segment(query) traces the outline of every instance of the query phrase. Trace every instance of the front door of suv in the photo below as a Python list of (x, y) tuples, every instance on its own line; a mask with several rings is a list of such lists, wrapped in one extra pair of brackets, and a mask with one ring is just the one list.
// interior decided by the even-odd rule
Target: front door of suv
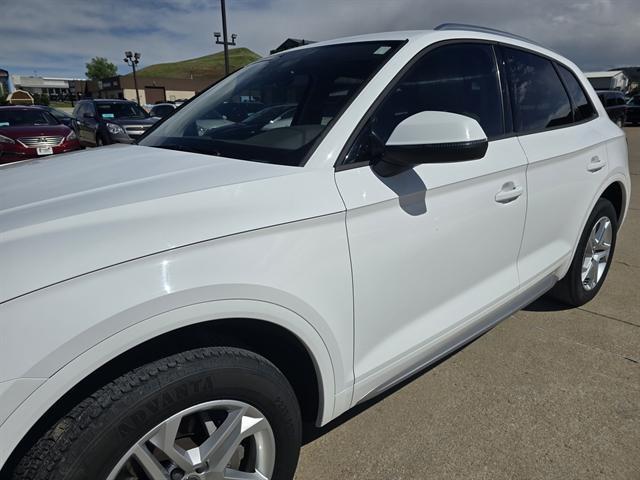
[[(457, 337), (481, 327), (480, 319), (487, 320), (492, 309), (518, 290), (519, 280), (516, 265), (525, 220), (526, 198), (526, 159), (516, 137), (504, 138), (505, 124), (500, 81), (492, 45), (478, 43), (452, 43), (432, 49), (423, 54), (385, 95), (350, 148), (343, 167), (337, 167), (336, 181), (347, 208), (346, 222), (352, 260), (355, 316), (354, 403), (438, 355)], [(477, 119), (491, 141), (484, 159), (463, 162), (423, 164), (388, 178), (378, 177), (367, 163), (371, 159), (370, 140), (372, 133), (384, 143), (399, 122), (416, 113), (431, 110), (462, 114)], [(497, 193), (513, 191), (513, 195), (505, 201), (496, 199)]]

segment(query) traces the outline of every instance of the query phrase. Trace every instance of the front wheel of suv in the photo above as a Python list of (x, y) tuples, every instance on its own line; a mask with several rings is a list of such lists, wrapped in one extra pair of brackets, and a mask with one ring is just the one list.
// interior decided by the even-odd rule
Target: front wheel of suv
[(618, 222), (616, 211), (611, 202), (604, 198), (599, 198), (587, 222), (581, 237), (569, 270), (563, 279), (559, 281), (550, 294), (564, 303), (575, 307), (583, 305), (595, 297), (603, 284), (611, 264), (615, 248), (617, 236)]
[(301, 417), (296, 397), (286, 378), (272, 363), (257, 354), (238, 348), (208, 347), (191, 350), (158, 360), (131, 371), (106, 385), (82, 401), (55, 423), (21, 460), (13, 472), (12, 480), (70, 480), (103, 479), (109, 480), (276, 479), (291, 479), (296, 468), (301, 440)]

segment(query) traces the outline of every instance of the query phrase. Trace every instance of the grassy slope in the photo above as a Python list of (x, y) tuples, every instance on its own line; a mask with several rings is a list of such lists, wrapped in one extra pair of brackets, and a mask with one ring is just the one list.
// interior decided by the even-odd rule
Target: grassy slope
[[(213, 77), (218, 78), (224, 75), (224, 56), (223, 52), (178, 62), (151, 65), (140, 70), (136, 73), (141, 77), (186, 78), (209, 77)], [(230, 70), (233, 71), (259, 58), (259, 55), (246, 48), (229, 49)]]

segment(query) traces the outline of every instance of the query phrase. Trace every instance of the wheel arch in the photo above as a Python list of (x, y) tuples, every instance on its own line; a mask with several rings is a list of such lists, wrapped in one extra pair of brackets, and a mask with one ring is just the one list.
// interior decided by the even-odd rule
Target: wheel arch
[(605, 198), (612, 203), (616, 211), (618, 223), (622, 220), (625, 211), (626, 201), (626, 193), (624, 185), (621, 181), (612, 181), (604, 190), (598, 198)]
[(585, 212), (578, 231), (574, 240), (574, 245), (570, 255), (564, 263), (557, 273), (559, 278), (563, 278), (569, 269), (571, 262), (574, 257), (583, 231), (587, 221), (597, 202), (601, 198), (606, 198), (612, 202), (618, 216), (618, 226), (620, 226), (625, 217), (628, 205), (629, 192), (628, 179), (624, 176), (618, 174), (607, 179), (601, 186), (589, 207)]
[[(15, 439), (3, 456), (6, 460), (0, 471), (0, 477), (11, 470), (30, 446), (57, 420), (74, 406), (99, 388), (128, 371), (154, 360), (188, 349), (204, 346), (231, 346), (248, 349), (265, 357), (281, 370), (290, 382), (299, 401), (304, 420), (318, 425), (326, 423), (333, 416), (334, 384), (333, 369), (329, 353), (321, 338), (309, 324), (295, 320), (296, 327), (290, 328), (291, 316), (298, 316), (283, 307), (267, 303), (264, 315), (222, 316), (212, 319), (206, 313), (206, 304), (196, 304), (178, 310), (192, 310), (188, 312), (173, 311), (141, 322), (110, 337), (87, 351), (59, 370), (15, 410), (0, 429), (11, 433), (16, 429), (11, 424), (30, 418), (34, 419), (25, 434)], [(113, 351), (113, 344), (118, 344), (123, 338), (128, 340), (126, 346), (122, 345), (111, 357), (105, 357), (105, 352)], [(175, 317), (179, 316), (191, 319), (176, 324)], [(209, 303), (232, 303), (248, 301), (230, 300)], [(151, 331), (142, 324), (154, 322)], [(276, 320), (269, 310), (278, 315), (282, 322)], [(149, 331), (143, 338), (137, 331)], [(162, 324), (173, 325), (173, 328), (162, 328)], [(46, 403), (50, 398), (55, 398), (54, 402)], [(104, 360), (96, 363), (101, 356)]]

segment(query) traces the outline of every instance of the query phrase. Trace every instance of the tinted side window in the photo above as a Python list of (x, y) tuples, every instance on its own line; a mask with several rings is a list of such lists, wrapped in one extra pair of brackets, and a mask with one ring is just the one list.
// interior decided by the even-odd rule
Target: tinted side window
[(418, 60), (404, 76), (378, 108), (371, 120), (371, 129), (385, 143), (398, 123), (410, 116), (423, 111), (443, 111), (465, 115), (477, 120), (489, 138), (504, 134), (502, 102), (494, 54), (491, 46), (482, 44), (453, 44), (438, 48)]
[(574, 121), (577, 122), (593, 117), (595, 113), (594, 107), (592, 106), (579, 82), (571, 71), (562, 65), (558, 65), (558, 70), (562, 78), (573, 103), (574, 111)]
[(572, 114), (570, 102), (566, 92), (552, 64), (549, 60), (527, 52), (509, 48), (504, 48), (505, 56), (511, 84), (511, 95), (514, 112), (514, 124), (516, 131), (522, 133), (538, 131), (570, 124), (572, 120)]

